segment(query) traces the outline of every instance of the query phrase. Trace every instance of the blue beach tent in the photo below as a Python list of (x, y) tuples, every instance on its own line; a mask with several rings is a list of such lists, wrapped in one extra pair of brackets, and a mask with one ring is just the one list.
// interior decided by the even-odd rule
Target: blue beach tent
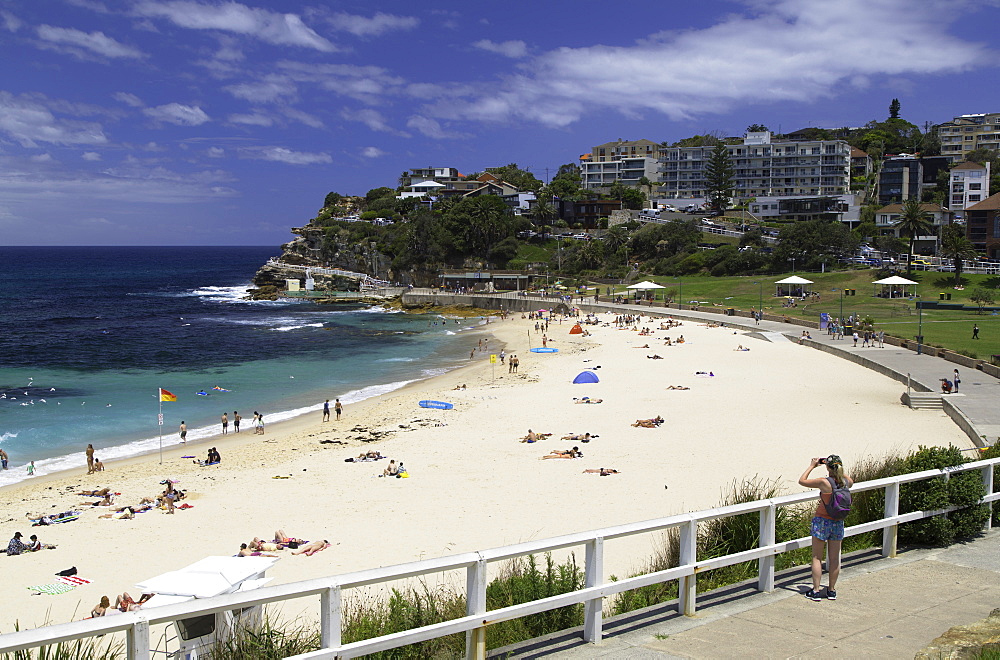
[(599, 379), (596, 373), (592, 371), (582, 371), (573, 381), (574, 384), (583, 384), (598, 383)]

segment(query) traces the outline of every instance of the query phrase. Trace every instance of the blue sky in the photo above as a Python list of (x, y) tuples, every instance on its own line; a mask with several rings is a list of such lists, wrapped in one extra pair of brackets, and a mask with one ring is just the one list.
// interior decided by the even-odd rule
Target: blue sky
[(903, 117), (921, 126), (967, 113), (1000, 111), (997, 76), (1000, 0), (756, 0), (696, 3), (664, 0), (488, 3), (393, 2), (146, 0), (0, 0), (0, 243), (11, 245), (278, 245), (316, 213), (326, 193), (360, 194), (380, 185), (395, 186), (399, 174), (410, 167), (454, 166), (464, 173), (515, 161), (541, 178), (598, 144), (619, 138), (670, 141), (709, 131), (738, 134), (755, 121), (786, 131), (808, 126), (857, 126), (886, 116), (890, 98), (900, 98)]

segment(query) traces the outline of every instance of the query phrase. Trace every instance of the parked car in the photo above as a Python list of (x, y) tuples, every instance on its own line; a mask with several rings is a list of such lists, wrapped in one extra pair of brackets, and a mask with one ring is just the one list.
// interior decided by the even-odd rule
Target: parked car
[(536, 232), (528, 230), (516, 233), (519, 238), (525, 238), (525, 239), (534, 237), (538, 235)]
[(591, 238), (589, 234), (585, 233), (584, 233), (573, 234), (572, 238), (580, 240), (588, 240)]
[(919, 266), (928, 267), (932, 266), (931, 262), (924, 259), (918, 258), (912, 258), (910, 264), (914, 266)]

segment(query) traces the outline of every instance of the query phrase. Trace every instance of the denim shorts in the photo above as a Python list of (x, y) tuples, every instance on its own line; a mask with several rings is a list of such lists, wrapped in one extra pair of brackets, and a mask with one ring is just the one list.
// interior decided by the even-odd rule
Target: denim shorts
[(824, 541), (839, 541), (844, 538), (845, 530), (844, 522), (832, 520), (816, 516), (811, 520), (811, 535), (815, 538)]

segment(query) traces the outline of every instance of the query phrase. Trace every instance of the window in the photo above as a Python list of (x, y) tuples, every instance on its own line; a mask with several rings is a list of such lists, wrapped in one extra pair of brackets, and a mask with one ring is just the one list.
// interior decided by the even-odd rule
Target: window
[(969, 201), (970, 203), (977, 202), (981, 201), (981, 195), (977, 194), (970, 194), (969, 197)]
[(969, 190), (982, 190), (982, 184), (980, 183), (970, 183), (969, 186)]

